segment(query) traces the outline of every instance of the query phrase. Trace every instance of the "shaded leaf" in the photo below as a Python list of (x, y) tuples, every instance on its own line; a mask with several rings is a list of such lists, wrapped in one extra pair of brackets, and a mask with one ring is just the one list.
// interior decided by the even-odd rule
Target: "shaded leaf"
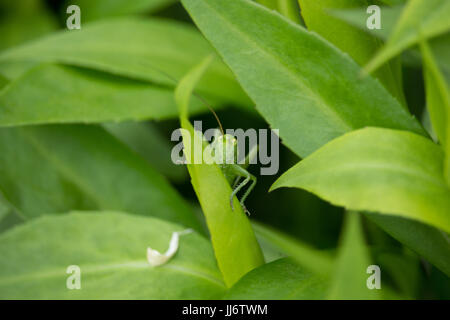
[[(139, 81), (116, 77), (96, 71), (56, 65), (41, 65), (32, 69), (17, 80), (13, 81), (0, 92), (0, 126), (11, 126), (28, 124), (71, 123), (81, 122), (89, 123), (116, 121), (156, 119), (160, 120), (174, 117), (178, 114), (173, 96), (173, 89), (155, 86)], [(192, 109), (198, 112), (206, 107), (198, 99)]]
[(80, 7), (82, 17), (82, 21), (88, 21), (107, 18), (117, 16), (134, 14), (157, 11), (177, 2), (177, 0), (135, 0), (131, 1), (127, 0), (71, 0), (66, 2), (65, 9), (69, 5), (75, 4)]
[(416, 221), (393, 216), (371, 213), (365, 213), (366, 216), (385, 230), (390, 235), (410, 248), (426, 259), (450, 277), (450, 241), (447, 235), (443, 232), (428, 225)]
[[(103, 212), (91, 213), (73, 213), (63, 216), (43, 217), (13, 229), (0, 236), (0, 298), (5, 299), (212, 299), (221, 297), (224, 291), (224, 286), (215, 262), (211, 247), (206, 239), (194, 233), (181, 237), (179, 249), (175, 257), (165, 265), (158, 267), (151, 267), (146, 258), (146, 250), (148, 246), (163, 251), (167, 248), (172, 232), (184, 230), (181, 226), (153, 218), (140, 217), (119, 213)], [(69, 290), (65, 284), (71, 274), (66, 273), (67, 268), (72, 265), (79, 266), (81, 273), (81, 290)]]
[(359, 214), (355, 212), (348, 212), (341, 237), (341, 241), (331, 287), (328, 294), (328, 299), (339, 300), (355, 300), (380, 299), (380, 293), (379, 289), (370, 290), (367, 286), (366, 281), (369, 276), (366, 272), (368, 267), (371, 265), (369, 253), (364, 240)]
[(0, 25), (0, 34), (2, 35), (0, 39), (0, 50), (7, 48), (38, 37), (49, 32), (56, 30), (58, 26), (56, 19), (45, 7), (42, 0), (22, 0), (20, 1), (2, 1), (0, 4), (0, 12), (1, 16)]
[(143, 157), (159, 172), (171, 180), (179, 182), (185, 180), (187, 173), (184, 167), (174, 164), (171, 159), (172, 146), (166, 137), (161, 134), (153, 123), (129, 122), (123, 122), (121, 123), (110, 123), (102, 125), (107, 131), (117, 138)]
[(437, 136), (440, 141), (445, 153), (444, 164), (444, 175), (449, 186), (450, 186), (450, 87), (440, 70), (428, 45), (426, 42), (421, 42), (421, 50), (424, 61), (424, 74), (426, 91), (427, 105), (434, 131), (436, 132)]
[(366, 65), (365, 70), (371, 72), (393, 57), (409, 47), (417, 43), (421, 37), (430, 38), (448, 32), (450, 29), (450, 4), (449, 0), (410, 0), (406, 5), (384, 48)]
[(366, 128), (352, 132), (334, 140), (289, 170), (276, 181), (271, 189), (282, 187), (295, 187), (305, 189), (336, 205), (343, 206), (352, 210), (360, 210), (399, 215), (404, 217), (421, 221), (450, 232), (450, 193), (443, 176), (443, 153), (440, 147), (429, 140), (413, 133), (381, 128)]
[[(375, 36), (383, 40), (387, 40), (392, 32), (402, 13), (404, 6), (397, 6), (393, 7), (381, 7), (382, 23), (382, 29), (374, 29), (370, 30), (366, 26), (367, 13), (362, 9), (357, 9), (335, 10), (329, 12), (331, 14), (353, 25), (358, 28)], [(450, 61), (448, 57), (450, 54), (450, 32), (445, 33), (445, 34), (428, 39), (428, 42), (431, 47), (439, 66), (444, 69), (450, 75)], [(420, 65), (421, 59), (419, 50), (415, 47), (410, 47), (403, 57), (403, 62), (416, 67)]]
[(94, 126), (65, 126), (47, 126), (0, 129), (0, 188), (6, 199), (17, 208), (20, 214), (28, 219), (48, 213), (60, 213), (76, 209), (83, 210), (119, 210), (142, 215), (155, 216), (201, 230), (200, 224), (187, 204), (158, 172), (149, 166), (145, 160), (135, 154), (102, 129)]
[(311, 272), (317, 273), (327, 277), (332, 271), (333, 259), (331, 255), (321, 250), (316, 249), (293, 238), (279, 231), (277, 231), (260, 223), (253, 222), (252, 224), (255, 230), (257, 236), (263, 239), (291, 257), (295, 262)]

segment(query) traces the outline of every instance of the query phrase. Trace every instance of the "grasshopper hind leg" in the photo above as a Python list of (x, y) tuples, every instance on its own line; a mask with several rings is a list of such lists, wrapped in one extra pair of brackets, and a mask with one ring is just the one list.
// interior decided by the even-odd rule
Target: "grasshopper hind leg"
[[(232, 189), (234, 190), (230, 196), (230, 205), (233, 211), (234, 210), (233, 199), (235, 195), (251, 181), (252, 182), (240, 200), (240, 204), (247, 215), (250, 215), (250, 212), (246, 208), (244, 202), (245, 200), (253, 189), (256, 184), (256, 177), (252, 175), (245, 169), (237, 165), (232, 166), (233, 171), (237, 176), (235, 183), (234, 183), (236, 187)], [(241, 177), (246, 178), (241, 182), (239, 183)]]

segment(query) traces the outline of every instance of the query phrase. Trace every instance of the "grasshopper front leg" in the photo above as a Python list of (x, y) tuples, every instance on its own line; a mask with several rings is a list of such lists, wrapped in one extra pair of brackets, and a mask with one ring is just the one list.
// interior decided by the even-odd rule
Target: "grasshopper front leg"
[(245, 187), (251, 180), (251, 184), (244, 194), (240, 201), (240, 203), (242, 207), (247, 214), (249, 214), (249, 213), (244, 204), (245, 200), (253, 189), (256, 184), (257, 180), (256, 177), (251, 174), (245, 169), (238, 165), (234, 164), (230, 165), (231, 172), (237, 176), (237, 177), (241, 177), (245, 178), (242, 182), (238, 184), (236, 188), (235, 187), (230, 197), (230, 205), (232, 209), (234, 211), (233, 198), (243, 187)]

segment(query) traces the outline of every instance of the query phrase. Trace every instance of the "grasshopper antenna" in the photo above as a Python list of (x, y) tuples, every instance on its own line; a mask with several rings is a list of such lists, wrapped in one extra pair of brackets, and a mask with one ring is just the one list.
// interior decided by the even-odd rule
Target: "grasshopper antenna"
[[(223, 136), (225, 134), (223, 128), (223, 127), (218, 116), (211, 106), (206, 100), (205, 98), (195, 92), (193, 94), (202, 101), (202, 103), (208, 107), (208, 108), (213, 114), (216, 120), (219, 125), (220, 130)], [(162, 70), (155, 68), (156, 69), (161, 73), (174, 82), (175, 85), (178, 81), (172, 76), (166, 72)]]
[(223, 127), (219, 118), (215, 111), (213, 109), (207, 101), (201, 96), (195, 93), (193, 94), (202, 101), (204, 105), (206, 105), (208, 108), (213, 114), (219, 126), (220, 130), (223, 136), (224, 135), (225, 135), (223, 128)]

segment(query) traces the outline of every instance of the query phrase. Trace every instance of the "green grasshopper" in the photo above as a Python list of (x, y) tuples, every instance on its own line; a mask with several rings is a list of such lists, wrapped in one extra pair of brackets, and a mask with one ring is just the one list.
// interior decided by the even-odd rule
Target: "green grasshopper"
[[(246, 170), (249, 165), (251, 160), (256, 156), (258, 148), (256, 144), (249, 152), (245, 158), (244, 163), (238, 165), (238, 142), (236, 138), (229, 134), (225, 134), (219, 119), (212, 108), (210, 108), (219, 124), (220, 130), (216, 129), (214, 136), (214, 140), (210, 146), (212, 150), (211, 154), (215, 159), (233, 190), (230, 196), (230, 206), (234, 212), (233, 197), (249, 183), (251, 183), (240, 200), (240, 204), (246, 214), (250, 215), (250, 212), (245, 207), (244, 202), (255, 186), (257, 182), (257, 178)], [(244, 178), (242, 182), (240, 180)]]

